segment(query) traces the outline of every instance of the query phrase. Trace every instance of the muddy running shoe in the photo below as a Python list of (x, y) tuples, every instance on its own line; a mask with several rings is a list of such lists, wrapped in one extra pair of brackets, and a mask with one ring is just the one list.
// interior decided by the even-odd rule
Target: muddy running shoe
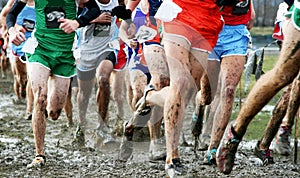
[(164, 137), (163, 138), (155, 140), (156, 141), (152, 141), (150, 142), (149, 151), (149, 160), (152, 161), (156, 161), (165, 160), (166, 156), (166, 145)]
[(291, 151), (290, 141), (290, 137), (292, 130), (293, 129), (288, 126), (280, 126), (276, 141), (274, 148), (275, 151), (280, 154), (283, 155), (287, 156), (290, 155)]
[(273, 159), (273, 151), (271, 149), (263, 150), (259, 149), (259, 146), (260, 142), (258, 142), (254, 149), (254, 154), (262, 161), (264, 166), (269, 164), (273, 164), (275, 163)]
[(172, 158), (172, 163), (168, 165), (166, 163), (165, 167), (165, 171), (166, 171), (168, 176), (171, 178), (173, 178), (177, 176), (178, 175), (185, 175), (187, 172), (185, 168), (182, 163), (181, 164), (180, 158), (174, 158), (173, 160)]
[(242, 138), (242, 136), (238, 136), (236, 132), (233, 129), (230, 123), (228, 125), (222, 139), (216, 154), (217, 156), (216, 161), (217, 159), (217, 164), (220, 170), (225, 174), (229, 174), (232, 170), (234, 164), (235, 156), (239, 144)]
[(118, 158), (119, 158), (120, 161), (124, 161), (124, 162), (128, 160), (132, 157), (133, 147), (132, 141), (127, 141), (129, 140), (125, 137), (127, 136), (123, 136), (122, 141), (120, 145), (120, 149)]
[(124, 128), (123, 127), (124, 123), (123, 119), (119, 116), (117, 114), (117, 119), (115, 123), (113, 128), (113, 132), (115, 136), (122, 136)]
[(35, 168), (33, 167), (39, 168), (44, 167), (46, 162), (46, 157), (43, 155), (37, 155), (32, 162), (33, 163), (28, 164), (27, 167), (28, 168)]
[(84, 133), (80, 126), (78, 126), (75, 133), (73, 143), (77, 144), (81, 146), (84, 146), (85, 142), (85, 138)]
[(144, 90), (144, 95), (140, 98), (135, 107), (136, 107), (136, 111), (138, 114), (143, 116), (148, 114), (149, 112), (150, 114), (151, 108), (150, 106), (147, 106), (146, 99), (146, 97), (148, 93), (149, 92), (153, 90), (155, 90), (154, 86), (150, 84), (149, 85), (148, 84)]
[(107, 126), (104, 126), (97, 128), (95, 132), (95, 144), (96, 144), (95, 146), (100, 148), (105, 145), (111, 143), (115, 142), (115, 139), (112, 134), (112, 130)]
[(218, 149), (214, 148), (210, 150), (209, 150), (206, 155), (205, 158), (204, 163), (210, 165), (216, 165), (216, 154), (217, 150)]

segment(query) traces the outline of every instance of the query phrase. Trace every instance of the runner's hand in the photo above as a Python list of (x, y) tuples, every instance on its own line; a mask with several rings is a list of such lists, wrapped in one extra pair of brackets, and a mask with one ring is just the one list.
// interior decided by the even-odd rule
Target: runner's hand
[(134, 23), (130, 23), (127, 33), (128, 33), (128, 38), (130, 39), (135, 38), (136, 31), (136, 27)]
[(11, 27), (8, 32), (9, 36), (9, 40), (14, 44), (17, 46), (18, 46), (23, 42), (26, 40), (25, 33), (25, 29), (23, 28), (21, 28), (17, 30), (13, 27)]
[(105, 13), (101, 13), (97, 18), (90, 22), (93, 23), (97, 23), (104, 24), (111, 23), (112, 18), (110, 13), (108, 12), (103, 12)]
[(75, 20), (63, 19), (58, 19), (58, 22), (62, 22), (61, 23), (59, 27), (61, 29), (66, 33), (68, 33), (68, 34), (73, 32), (79, 27), (79, 23)]

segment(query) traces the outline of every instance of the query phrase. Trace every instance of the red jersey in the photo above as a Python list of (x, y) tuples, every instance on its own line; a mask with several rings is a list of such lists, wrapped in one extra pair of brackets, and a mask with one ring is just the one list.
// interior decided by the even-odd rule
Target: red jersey
[[(222, 11), (222, 15), (224, 19), (226, 25), (240, 25), (242, 24), (247, 25), (251, 17), (252, 8), (251, 4), (247, 14), (239, 15), (234, 15), (230, 12), (232, 12), (232, 7), (228, 6), (224, 6), (224, 9)], [(252, 1), (251, 0), (248, 2), (252, 3)]]

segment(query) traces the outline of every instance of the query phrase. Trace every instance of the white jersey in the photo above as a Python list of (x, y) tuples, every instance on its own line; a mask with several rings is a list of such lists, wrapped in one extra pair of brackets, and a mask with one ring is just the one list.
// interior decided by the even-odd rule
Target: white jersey
[[(77, 66), (78, 69), (82, 71), (87, 71), (93, 69), (97, 67), (101, 61), (105, 59), (109, 53), (114, 52), (117, 59), (117, 52), (120, 46), (119, 41), (119, 32), (118, 28), (116, 24), (116, 17), (112, 17), (111, 23), (106, 25), (100, 24), (92, 24), (82, 28), (80, 31), (80, 42), (78, 50), (78, 56), (80, 56)], [(118, 6), (118, 0), (112, 0), (107, 4), (102, 4), (96, 1), (99, 7), (102, 12), (111, 12), (114, 7)]]
[[(93, 23), (93, 24), (87, 26), (82, 28), (81, 31), (80, 47), (81, 51), (95, 51), (95, 50), (99, 51), (103, 51), (103, 47), (104, 48), (109, 45), (109, 42), (116, 39), (118, 36), (118, 28), (116, 24), (116, 18), (115, 15), (112, 19), (111, 24), (106, 25), (98, 24)], [(114, 7), (118, 6), (118, 0), (112, 0), (107, 4), (102, 4), (97, 1), (96, 1), (102, 13), (103, 12), (111, 12)]]

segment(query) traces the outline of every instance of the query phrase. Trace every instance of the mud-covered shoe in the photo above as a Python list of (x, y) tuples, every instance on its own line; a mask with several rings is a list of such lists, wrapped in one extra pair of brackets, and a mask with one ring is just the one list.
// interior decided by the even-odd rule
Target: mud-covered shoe
[(185, 166), (181, 163), (180, 158), (174, 158), (170, 164), (165, 164), (165, 170), (167, 174), (170, 178), (173, 178), (177, 176), (178, 175), (185, 175), (187, 172)]
[(130, 141), (125, 137), (127, 136), (123, 136), (122, 139), (122, 143), (121, 141), (120, 148), (118, 158), (120, 161), (124, 161), (124, 162), (128, 160), (132, 157), (133, 150), (133, 146), (132, 141)]
[(164, 137), (163, 138), (153, 141), (150, 142), (149, 151), (149, 160), (152, 161), (156, 161), (165, 160), (166, 156), (166, 145)]
[(114, 137), (113, 138), (113, 133), (111, 129), (107, 126), (103, 126), (98, 128), (97, 128), (95, 132), (95, 147), (101, 147), (107, 144), (112, 143), (116, 141)]
[(128, 126), (128, 122), (127, 122), (125, 123), (123, 128), (124, 128), (122, 140), (120, 146), (120, 148), (118, 158), (121, 161), (126, 161), (130, 158), (132, 157), (133, 147), (132, 141), (134, 130), (135, 129), (131, 128), (127, 130), (126, 128), (131, 126)]
[(222, 172), (225, 174), (229, 174), (232, 170), (234, 164), (235, 156), (239, 144), (242, 138), (242, 136), (240, 136), (236, 133), (230, 123), (228, 125), (222, 139), (218, 149), (217, 152), (216, 156), (217, 164), (221, 172)]
[(84, 146), (85, 142), (85, 138), (84, 133), (80, 126), (77, 126), (77, 127), (74, 137), (73, 143), (77, 144), (81, 146)]
[(135, 107), (136, 107), (136, 111), (138, 114), (143, 116), (148, 114), (149, 112), (150, 114), (151, 108), (151, 107), (147, 105), (146, 99), (148, 92), (155, 90), (155, 87), (151, 84), (149, 84), (149, 86), (148, 84), (144, 90), (144, 94), (143, 95), (136, 104)]
[(279, 130), (275, 144), (274, 149), (275, 152), (279, 154), (287, 156), (290, 155), (291, 152), (290, 137), (292, 130), (293, 129), (288, 126), (283, 126), (281, 125), (279, 129)]
[(217, 150), (216, 148), (212, 148), (214, 149), (209, 150), (206, 155), (204, 159), (205, 159), (204, 162), (204, 164), (212, 165), (216, 165), (216, 154)]
[(124, 131), (123, 125), (124, 127), (124, 121), (121, 117), (117, 115), (117, 118), (113, 128), (113, 132), (115, 136), (122, 136), (123, 134), (123, 129)]
[(260, 142), (258, 142), (254, 149), (254, 154), (262, 161), (264, 166), (269, 164), (273, 164), (275, 163), (273, 159), (273, 151), (271, 149), (263, 150), (259, 149), (259, 146)]
[[(141, 128), (145, 127), (145, 126), (148, 122), (150, 120), (151, 114), (147, 114), (145, 115), (141, 114), (137, 111), (135, 111), (133, 115), (130, 119), (128, 123), (128, 126), (129, 126), (133, 129), (134, 128)], [(126, 127), (128, 128), (130, 127)]]
[(28, 164), (27, 167), (28, 168), (35, 168), (33, 167), (39, 168), (44, 167), (46, 162), (46, 157), (43, 155), (36, 155), (32, 162), (33, 163)]

